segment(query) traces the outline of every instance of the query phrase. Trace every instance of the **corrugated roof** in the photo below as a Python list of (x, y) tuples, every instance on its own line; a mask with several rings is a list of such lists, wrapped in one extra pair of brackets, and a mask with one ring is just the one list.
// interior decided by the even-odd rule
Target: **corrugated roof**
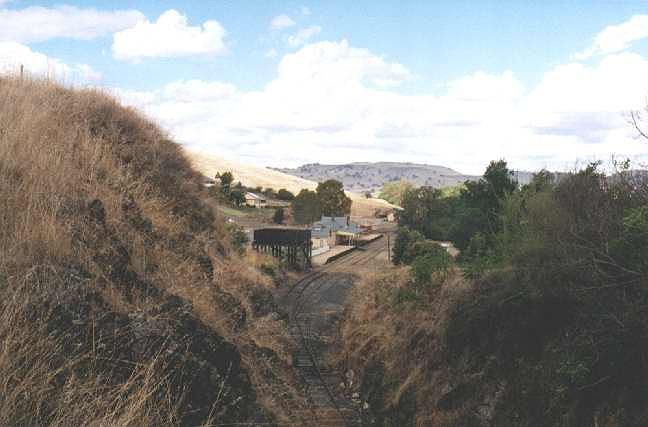
[(263, 197), (251, 192), (247, 192), (245, 197), (248, 198), (253, 198), (253, 199), (265, 201), (266, 199)]

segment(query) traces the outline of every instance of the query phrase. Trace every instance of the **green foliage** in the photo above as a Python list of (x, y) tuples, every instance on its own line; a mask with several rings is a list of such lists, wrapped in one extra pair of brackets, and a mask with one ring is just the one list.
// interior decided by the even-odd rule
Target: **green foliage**
[(406, 192), (414, 189), (414, 185), (410, 182), (404, 179), (399, 180), (401, 181), (395, 181), (389, 182), (384, 184), (380, 192), (378, 197), (398, 206), (402, 205), (403, 196), (404, 196)]
[(509, 384), (499, 403), (495, 420), (503, 421), (515, 415), (526, 424), (557, 425), (568, 419), (568, 425), (588, 425), (594, 416), (611, 417), (623, 425), (642, 425), (648, 418), (648, 401), (643, 384), (648, 383), (648, 313), (645, 309), (648, 303), (648, 216), (647, 183), (628, 185), (621, 179), (611, 180), (599, 171), (599, 163), (593, 163), (581, 170), (561, 177), (559, 182), (546, 170), (536, 174), (531, 183), (519, 190), (501, 184), (501, 168), (493, 181), (503, 189), (492, 204), (486, 183), (468, 190), (473, 193), (465, 200), (495, 208), (497, 225), (473, 233), (462, 255), (464, 275), (478, 280), (475, 290), (462, 298), (447, 322), (445, 341), (450, 361), (461, 355), (469, 361), (472, 371), (494, 376)]
[[(435, 284), (440, 284), (445, 281), (449, 273), (452, 262), (452, 259), (445, 249), (436, 243), (425, 246), (425, 251), (415, 257), (412, 263), (412, 271), (416, 285)], [(423, 242), (418, 242), (416, 245)]]
[(295, 197), (293, 193), (287, 190), (282, 188), (277, 193), (277, 197), (279, 200), (286, 201), (292, 201)]
[(331, 179), (318, 184), (316, 191), (320, 203), (322, 216), (342, 216), (347, 215), (350, 213), (352, 201), (344, 192), (343, 184), (339, 181)]
[(270, 199), (274, 199), (277, 198), (277, 194), (273, 188), (268, 187), (261, 193), (264, 195), (268, 198)]
[(322, 215), (322, 209), (320, 204), (320, 200), (317, 193), (309, 190), (303, 189), (293, 200), (291, 204), (294, 219), (297, 224), (307, 224), (312, 223), (320, 219)]
[(247, 234), (241, 227), (234, 224), (228, 223), (226, 227), (230, 235), (232, 246), (236, 251), (242, 254), (245, 253), (246, 247), (249, 242), (249, 239)]
[(408, 251), (409, 249), (415, 242), (424, 240), (424, 236), (417, 231), (408, 229), (407, 227), (400, 227), (393, 245), (392, 254), (392, 262), (397, 265), (400, 264), (409, 264), (412, 260)]
[(626, 269), (631, 270), (627, 273), (644, 276), (648, 275), (648, 204), (643, 206), (629, 209), (623, 219), (622, 224), (622, 228), (619, 237), (612, 242), (610, 251), (616, 263), (624, 265)]
[(285, 218), (284, 219), (285, 214), (284, 213), (284, 209), (280, 207), (276, 209), (273, 215), (273, 222), (276, 224), (282, 224)]
[(445, 240), (450, 223), (451, 202), (447, 199), (441, 197), (441, 191), (430, 187), (421, 187), (406, 191), (403, 196), (402, 203), (403, 210), (398, 213), (399, 219), (399, 224), (420, 232), (427, 238), (438, 240)]
[(245, 194), (242, 190), (236, 189), (232, 189), (229, 193), (229, 199), (235, 206), (239, 207), (245, 203)]
[(216, 179), (220, 181), (220, 185), (224, 192), (229, 192), (230, 187), (233, 182), (234, 178), (232, 173), (228, 171), (221, 174), (222, 173), (217, 173), (216, 175)]

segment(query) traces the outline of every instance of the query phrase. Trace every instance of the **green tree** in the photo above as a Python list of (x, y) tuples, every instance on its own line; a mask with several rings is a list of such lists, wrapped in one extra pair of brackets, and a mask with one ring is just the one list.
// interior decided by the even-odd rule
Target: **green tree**
[(295, 197), (295, 195), (291, 192), (287, 190), (282, 188), (277, 193), (277, 197), (279, 200), (286, 201), (292, 201)]
[(383, 199), (397, 206), (401, 206), (402, 204), (403, 197), (407, 191), (414, 189), (414, 185), (410, 182), (406, 180), (402, 179), (399, 181), (395, 181), (389, 182), (384, 184), (378, 196), (378, 197)]
[(243, 204), (245, 203), (245, 196), (244, 192), (238, 189), (235, 189), (230, 192), (229, 196), (230, 200), (235, 206), (239, 207)]
[(277, 224), (282, 224), (285, 218), (284, 208), (278, 207), (275, 211), (273, 215), (273, 222)]
[(350, 213), (352, 201), (344, 192), (343, 185), (341, 182), (331, 179), (318, 184), (316, 191), (318, 197), (321, 205), (321, 214), (327, 216), (342, 216), (347, 215)]
[(424, 240), (424, 236), (420, 233), (418, 231), (412, 230), (406, 227), (400, 227), (397, 234), (392, 251), (392, 262), (395, 264), (409, 264), (412, 260), (409, 256), (408, 250), (415, 242)]
[(426, 251), (415, 258), (411, 265), (416, 285), (423, 285), (433, 283), (440, 284), (445, 281), (449, 273), (452, 262), (452, 259), (445, 249), (439, 245), (431, 242), (432, 244), (426, 245)]
[(437, 240), (446, 240), (450, 225), (449, 204), (449, 199), (443, 198), (440, 190), (429, 187), (421, 187), (406, 191), (402, 199), (402, 204), (403, 210), (399, 212), (399, 224), (421, 232), (425, 237)]
[(234, 179), (234, 177), (232, 173), (228, 171), (221, 174), (222, 173), (217, 173), (216, 175), (216, 179), (220, 181), (220, 183), (221, 191), (226, 194), (229, 193), (231, 185)]
[(295, 222), (299, 224), (305, 224), (312, 223), (320, 219), (322, 215), (322, 211), (319, 198), (316, 192), (305, 189), (303, 189), (291, 202), (292, 211)]

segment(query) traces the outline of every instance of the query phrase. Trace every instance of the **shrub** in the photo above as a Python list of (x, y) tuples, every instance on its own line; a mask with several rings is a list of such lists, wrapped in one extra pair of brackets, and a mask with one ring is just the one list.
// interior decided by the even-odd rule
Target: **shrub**
[(248, 234), (239, 226), (234, 224), (228, 224), (227, 227), (231, 237), (231, 242), (234, 249), (241, 254), (245, 252), (246, 247), (249, 242)]
[(277, 197), (279, 200), (286, 201), (292, 201), (295, 197), (293, 193), (285, 189), (280, 189), (277, 193)]
[(276, 209), (273, 215), (273, 222), (276, 224), (282, 224), (285, 218), (284, 209), (280, 207)]
[(407, 252), (415, 242), (424, 240), (424, 236), (417, 231), (413, 231), (406, 227), (400, 227), (397, 234), (392, 251), (392, 260), (394, 264), (409, 264), (412, 260)]
[(439, 284), (446, 280), (451, 266), (452, 261), (450, 256), (444, 248), (437, 244), (427, 246), (427, 251), (417, 256), (412, 263), (412, 270), (416, 284), (420, 285), (432, 283)]

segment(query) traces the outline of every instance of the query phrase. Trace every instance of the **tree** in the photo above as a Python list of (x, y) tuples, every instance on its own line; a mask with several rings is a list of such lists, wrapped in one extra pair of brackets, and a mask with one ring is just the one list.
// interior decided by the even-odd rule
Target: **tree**
[(294, 219), (297, 224), (305, 224), (312, 223), (320, 219), (322, 213), (319, 196), (316, 192), (305, 189), (303, 189), (292, 201), (291, 205)]
[(292, 201), (295, 197), (295, 195), (291, 192), (287, 190), (282, 188), (277, 193), (277, 197), (279, 200), (286, 201)]
[(426, 251), (416, 257), (411, 264), (416, 285), (423, 285), (433, 283), (440, 284), (445, 281), (449, 273), (452, 261), (451, 257), (445, 249), (439, 245), (435, 243), (427, 241), (425, 247)]
[(378, 197), (388, 201), (389, 202), (396, 205), (401, 206), (402, 200), (405, 193), (410, 190), (414, 189), (414, 185), (410, 182), (403, 179), (399, 181), (394, 181), (385, 183), (378, 196)]
[(497, 161), (491, 161), (484, 174), (484, 179), (490, 186), (495, 195), (501, 200), (506, 194), (510, 194), (518, 187), (512, 171), (508, 169), (506, 161), (502, 159)]
[(392, 260), (394, 264), (408, 264), (412, 261), (409, 257), (409, 248), (416, 242), (424, 240), (424, 236), (417, 231), (413, 231), (405, 227), (400, 227), (397, 234), (392, 251)]
[(240, 190), (236, 189), (231, 191), (229, 197), (230, 197), (230, 201), (236, 205), (238, 207), (245, 203), (245, 194)]
[(446, 239), (449, 226), (448, 220), (449, 204), (448, 200), (441, 197), (441, 191), (430, 187), (419, 187), (421, 188), (407, 190), (402, 198), (402, 204), (403, 210), (399, 212), (399, 224), (420, 232), (427, 238), (442, 240)]
[(368, 199), (372, 198), (372, 194), (371, 191), (365, 191), (364, 194), (365, 198)]
[(273, 222), (277, 224), (282, 224), (285, 218), (284, 209), (280, 207), (276, 209), (273, 216)]
[(220, 180), (221, 190), (224, 193), (229, 193), (230, 187), (234, 179), (234, 177), (232, 173), (228, 171), (221, 174), (222, 173), (217, 173), (216, 176), (216, 180)]
[(267, 187), (263, 192), (263, 193), (267, 198), (271, 199), (276, 198), (276, 194), (273, 188)]
[(331, 179), (318, 184), (316, 192), (320, 202), (322, 215), (329, 216), (342, 216), (347, 215), (350, 213), (352, 201), (344, 192), (343, 185), (341, 182)]

